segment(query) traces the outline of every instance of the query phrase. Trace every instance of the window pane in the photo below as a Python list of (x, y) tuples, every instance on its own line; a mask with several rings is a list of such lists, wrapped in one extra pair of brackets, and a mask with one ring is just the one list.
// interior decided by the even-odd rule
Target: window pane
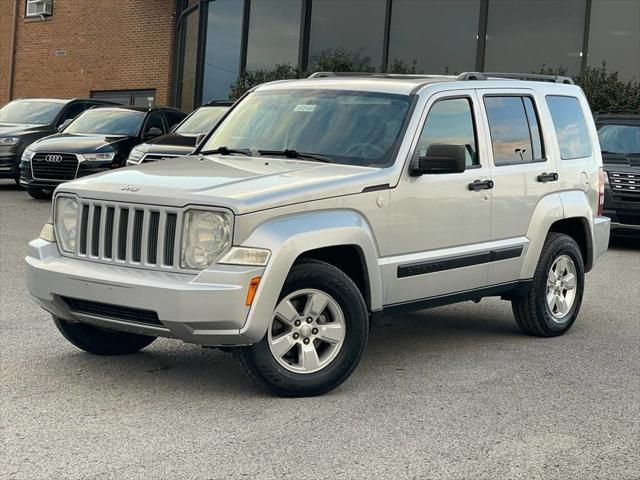
[(247, 55), (247, 69), (264, 68), (270, 68), (278, 64), (287, 63), (294, 65), (298, 65), (298, 56), (301, 22), (302, 0), (259, 0), (251, 3)]
[(489, 0), (485, 71), (519, 72), (528, 73), (539, 71), (542, 67), (551, 68), (566, 67), (571, 74), (580, 72), (586, 5), (586, 0), (543, 1), (539, 0)]
[(479, 19), (480, 0), (431, 0), (427, 2), (420, 0), (394, 0), (392, 9), (389, 57), (390, 66), (396, 61), (410, 66), (415, 60), (417, 72), (433, 74), (452, 73), (459, 73), (463, 71), (473, 71), (475, 67), (477, 36)]
[(475, 135), (472, 108), (469, 99), (459, 98), (457, 99), (441, 100), (434, 104), (429, 112), (419, 139), (416, 154), (420, 156), (426, 156), (431, 145), (436, 144), (463, 145), (466, 147), (466, 166), (478, 165), (477, 146)]
[(208, 4), (208, 15), (206, 39), (204, 67), (202, 103), (228, 98), (231, 84), (236, 80), (239, 72), (240, 62), (243, 8), (244, 2), (236, 0), (217, 0)]
[(640, 126), (617, 124), (604, 124), (598, 127), (598, 133), (601, 151), (620, 154), (640, 154)]
[(311, 13), (310, 41), (309, 54), (309, 66), (313, 69), (320, 58), (328, 56), (336, 60), (335, 53), (342, 57), (334, 64), (342, 64), (361, 69), (363, 64), (369, 70), (379, 70), (382, 63), (382, 51), (384, 40), (384, 31), (386, 4), (386, 0), (314, 0)]
[(527, 119), (521, 97), (514, 96), (512, 97), (485, 97), (484, 101), (488, 119), (495, 166), (506, 165), (532, 161), (532, 151), (530, 135)]
[(603, 61), (607, 61), (607, 69), (611, 71), (618, 71), (621, 78), (626, 80), (634, 78), (636, 81), (640, 80), (640, 55), (637, 50), (640, 43), (640, 2), (636, 0), (592, 0), (588, 50), (588, 65), (599, 67)]
[(181, 77), (179, 82), (180, 100), (180, 105), (183, 110), (189, 111), (193, 109), (193, 104), (195, 88), (196, 64), (198, 45), (198, 34), (199, 12), (196, 10), (183, 19), (183, 53), (181, 69)]
[(532, 151), (534, 159), (542, 159), (544, 155), (542, 145), (536, 110), (533, 104), (533, 100), (529, 97), (523, 97), (523, 101), (531, 135)]
[(591, 144), (582, 110), (577, 99), (573, 97), (561, 96), (547, 96), (547, 102), (552, 118), (560, 150), (561, 158), (566, 159), (581, 158), (591, 156)]

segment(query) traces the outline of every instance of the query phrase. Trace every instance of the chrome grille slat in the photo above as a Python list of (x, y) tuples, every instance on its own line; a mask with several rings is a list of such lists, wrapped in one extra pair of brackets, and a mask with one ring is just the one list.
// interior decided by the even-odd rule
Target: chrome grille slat
[(640, 195), (640, 174), (617, 172), (609, 172), (608, 175), (611, 188), (614, 194), (629, 194), (633, 195), (636, 194)]
[(170, 271), (180, 271), (180, 239), (182, 220), (182, 212), (180, 208), (141, 205), (81, 199), (78, 215), (78, 225), (76, 241), (76, 251), (71, 255), (87, 260), (110, 264), (124, 265)]

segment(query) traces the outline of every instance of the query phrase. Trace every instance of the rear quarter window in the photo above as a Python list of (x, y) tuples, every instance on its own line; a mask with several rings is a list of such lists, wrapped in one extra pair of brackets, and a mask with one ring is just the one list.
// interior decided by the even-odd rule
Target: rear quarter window
[(555, 130), (560, 152), (561, 159), (566, 160), (589, 157), (592, 155), (591, 141), (588, 132), (584, 115), (577, 98), (568, 96), (551, 95), (546, 97), (547, 104), (550, 111)]

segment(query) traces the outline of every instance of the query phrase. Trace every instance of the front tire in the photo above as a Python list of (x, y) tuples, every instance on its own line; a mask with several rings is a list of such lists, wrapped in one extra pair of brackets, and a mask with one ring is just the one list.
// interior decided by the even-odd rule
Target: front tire
[(310, 396), (323, 394), (339, 386), (352, 374), (362, 356), (367, 342), (369, 329), (369, 315), (364, 299), (354, 282), (342, 271), (327, 263), (316, 261), (309, 261), (294, 265), (286, 280), (267, 332), (261, 341), (251, 346), (236, 349), (236, 354), (247, 373), (258, 386), (275, 395), (290, 397)]
[(55, 316), (53, 316), (54, 323), (65, 338), (71, 343), (80, 349), (92, 354), (101, 355), (122, 355), (135, 353), (152, 343), (156, 337), (120, 331), (105, 329), (87, 324), (70, 322)]
[(517, 323), (524, 332), (531, 335), (545, 337), (559, 336), (569, 330), (575, 321), (580, 309), (584, 290), (584, 263), (581, 251), (575, 240), (567, 235), (553, 232), (548, 235), (543, 247), (533, 279), (532, 284), (527, 293), (512, 300), (512, 309)]
[(38, 187), (28, 187), (27, 190), (29, 195), (33, 198), (39, 200), (48, 200), (52, 198), (53, 191), (48, 191)]

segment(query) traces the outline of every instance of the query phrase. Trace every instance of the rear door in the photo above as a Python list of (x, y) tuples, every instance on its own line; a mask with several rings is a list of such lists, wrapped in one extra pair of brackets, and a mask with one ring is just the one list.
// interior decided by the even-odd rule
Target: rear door
[(509, 282), (518, 279), (529, 243), (528, 232), (535, 209), (542, 198), (558, 190), (558, 175), (555, 159), (545, 134), (549, 129), (550, 119), (541, 115), (544, 98), (527, 89), (510, 89), (502, 91), (491, 89), (478, 91), (485, 121), (488, 127), (485, 132), (492, 164), (492, 174), (494, 182), (492, 207), (491, 236), (493, 240), (502, 242), (502, 248), (493, 262), (489, 265), (488, 284), (495, 285)]

